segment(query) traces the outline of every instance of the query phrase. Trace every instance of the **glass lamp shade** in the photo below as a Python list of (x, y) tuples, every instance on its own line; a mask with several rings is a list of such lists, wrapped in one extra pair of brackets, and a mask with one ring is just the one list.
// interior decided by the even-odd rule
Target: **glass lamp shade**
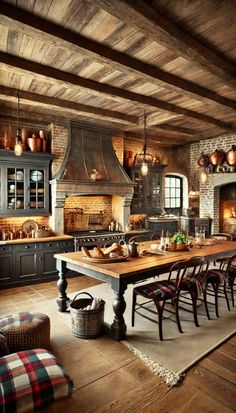
[(23, 152), (23, 149), (21, 143), (17, 142), (15, 145), (14, 149), (16, 157), (17, 156), (21, 156)]
[(23, 152), (22, 141), (20, 133), (22, 131), (19, 129), (17, 129), (16, 143), (15, 144), (14, 151), (16, 156), (21, 156)]
[(200, 180), (202, 184), (203, 184), (207, 183), (208, 177), (207, 172), (205, 168), (203, 168), (200, 174)]
[(141, 173), (144, 177), (145, 176), (148, 174), (148, 166), (146, 162), (143, 162), (141, 168)]

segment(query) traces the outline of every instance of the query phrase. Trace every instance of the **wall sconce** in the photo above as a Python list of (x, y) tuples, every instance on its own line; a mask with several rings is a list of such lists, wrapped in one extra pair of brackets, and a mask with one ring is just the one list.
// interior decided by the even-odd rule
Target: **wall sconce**
[(207, 183), (208, 179), (208, 175), (207, 171), (205, 167), (203, 167), (200, 173), (200, 182), (203, 184)]
[(21, 129), (19, 127), (19, 102), (20, 100), (19, 95), (19, 91), (18, 89), (17, 100), (17, 130), (16, 139), (15, 143), (14, 150), (16, 156), (21, 156), (23, 152), (22, 142), (21, 133)]
[(148, 174), (149, 165), (152, 165), (153, 163), (153, 156), (149, 153), (147, 152), (146, 135), (146, 119), (145, 110), (144, 113), (144, 143), (143, 148), (140, 154), (137, 155), (136, 159), (135, 164), (141, 164), (141, 173), (144, 177), (145, 176)]
[(194, 186), (191, 186), (190, 190), (188, 195), (189, 199), (196, 200), (199, 196), (199, 191), (196, 190)]

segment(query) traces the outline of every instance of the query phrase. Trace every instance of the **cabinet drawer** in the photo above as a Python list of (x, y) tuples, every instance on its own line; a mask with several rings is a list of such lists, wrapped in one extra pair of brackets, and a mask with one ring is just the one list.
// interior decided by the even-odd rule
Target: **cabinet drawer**
[(20, 244), (16, 246), (16, 251), (33, 251), (37, 249), (37, 243), (26, 243), (24, 244)]
[(56, 251), (57, 247), (57, 242), (55, 241), (46, 241), (48, 242), (43, 242), (38, 244), (38, 248), (41, 250), (45, 250), (50, 249), (50, 250), (55, 249)]
[(64, 241), (59, 241), (58, 243), (58, 247), (59, 249), (63, 249), (72, 248), (73, 250), (73, 240), (66, 240)]
[(11, 245), (1, 245), (0, 248), (0, 254), (9, 253), (13, 251), (13, 249)]

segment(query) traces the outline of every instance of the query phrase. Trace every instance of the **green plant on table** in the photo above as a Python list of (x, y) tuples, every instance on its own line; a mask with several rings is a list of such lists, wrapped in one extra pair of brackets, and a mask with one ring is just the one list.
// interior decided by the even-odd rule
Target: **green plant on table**
[(172, 238), (172, 243), (177, 244), (188, 244), (188, 237), (185, 233), (181, 232), (178, 232), (174, 233), (174, 234)]

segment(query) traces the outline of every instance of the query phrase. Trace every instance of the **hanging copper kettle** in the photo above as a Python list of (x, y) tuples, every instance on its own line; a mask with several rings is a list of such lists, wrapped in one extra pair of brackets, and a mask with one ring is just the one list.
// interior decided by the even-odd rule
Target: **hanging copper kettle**
[(210, 163), (208, 155), (207, 155), (202, 152), (201, 153), (201, 154), (197, 162), (200, 167), (207, 167), (209, 164)]
[(226, 153), (225, 158), (226, 156), (226, 161), (229, 165), (233, 166), (236, 165), (236, 146), (234, 145), (232, 145), (231, 149), (227, 152)]
[(213, 153), (209, 155), (209, 159), (211, 164), (214, 165), (219, 165), (223, 164), (225, 158), (225, 154), (224, 151), (216, 149)]

